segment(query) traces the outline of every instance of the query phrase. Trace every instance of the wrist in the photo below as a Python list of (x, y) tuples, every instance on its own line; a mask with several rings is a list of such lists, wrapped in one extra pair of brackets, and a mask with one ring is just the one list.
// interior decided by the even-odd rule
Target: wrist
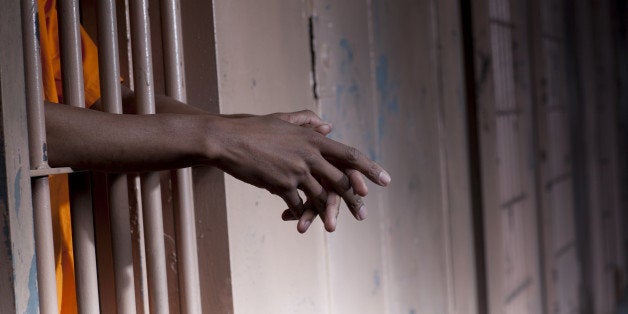
[(201, 156), (203, 164), (214, 166), (218, 166), (223, 155), (224, 146), (223, 143), (224, 142), (223, 138), (225, 134), (225, 124), (228, 123), (228, 118), (219, 115), (209, 114), (197, 116), (199, 121), (198, 121), (200, 125), (194, 128), (198, 131), (197, 149), (201, 150), (197, 153)]

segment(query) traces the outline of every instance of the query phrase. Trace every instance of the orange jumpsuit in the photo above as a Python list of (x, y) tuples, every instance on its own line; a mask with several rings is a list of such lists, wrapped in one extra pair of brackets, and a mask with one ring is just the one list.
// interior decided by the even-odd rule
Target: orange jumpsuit
[[(73, 251), (67, 175), (56, 175), (50, 177), (50, 190), (53, 226), (58, 300), (60, 313), (77, 313), (77, 306), (75, 288)], [(56, 0), (38, 0), (38, 15), (42, 70), (44, 89), (44, 96), (47, 101), (57, 103), (62, 102), (62, 93), (57, 12), (56, 7)], [(82, 27), (81, 29), (82, 51), (86, 106), (91, 106), (100, 96), (97, 53), (97, 48)]]

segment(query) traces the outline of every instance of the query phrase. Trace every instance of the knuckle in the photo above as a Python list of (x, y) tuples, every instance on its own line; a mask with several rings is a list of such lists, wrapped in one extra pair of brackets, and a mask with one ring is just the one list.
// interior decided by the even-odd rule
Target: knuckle
[(309, 168), (305, 162), (304, 162), (297, 166), (296, 166), (294, 170), (293, 170), (296, 177), (300, 179), (301, 179), (309, 175)]
[(274, 189), (279, 193), (283, 195), (287, 195), (292, 191), (295, 189), (295, 185), (292, 181), (288, 179), (285, 179), (280, 181), (275, 184)]
[(346, 160), (352, 163), (354, 163), (358, 161), (360, 159), (361, 153), (357, 148), (353, 147), (347, 147), (346, 152)]
[(338, 185), (339, 192), (343, 193), (351, 189), (351, 185), (350, 181), (348, 177), (343, 175), (341, 179), (337, 182), (337, 187)]
[(309, 137), (309, 141), (312, 145), (317, 146), (321, 144), (324, 141), (325, 137), (315, 132), (310, 132)]
[(355, 197), (347, 202), (348, 207), (352, 210), (358, 210), (363, 204), (363, 202), (361, 198), (359, 197)]
[(371, 178), (378, 178), (379, 174), (381, 171), (379, 167), (379, 166), (374, 163), (372, 163), (368, 168), (368, 176)]

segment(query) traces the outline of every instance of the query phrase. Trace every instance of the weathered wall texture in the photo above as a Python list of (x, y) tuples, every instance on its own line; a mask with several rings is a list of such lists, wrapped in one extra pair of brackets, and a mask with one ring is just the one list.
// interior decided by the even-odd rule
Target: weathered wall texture
[(617, 170), (623, 162), (618, 158), (615, 114), (618, 91), (613, 80), (616, 61), (613, 47), (612, 1), (421, 0), (271, 1), (214, 1), (217, 78), (221, 113), (259, 113), (312, 109), (334, 124), (333, 138), (354, 145), (388, 169), (394, 179), (388, 190), (369, 185), (369, 219), (358, 224), (344, 208), (336, 233), (326, 234), (318, 222), (303, 236), (296, 233), (294, 223), (281, 223), (282, 200), (226, 176), (225, 181), (233, 308), (240, 313), (611, 313), (626, 279)]
[[(328, 310), (328, 299), (325, 239), (320, 225), (315, 224), (306, 235), (297, 234), (295, 223), (283, 223), (279, 216), (286, 206), (280, 198), (231, 178), (226, 177), (226, 194), (234, 310), (238, 313), (322, 313)], [(308, 9), (302, 1), (267, 1), (248, 0), (244, 1), (216, 1), (214, 6), (220, 109), (222, 113), (236, 113), (245, 112), (257, 114), (306, 109), (315, 109), (310, 84), (310, 57), (308, 41)]]
[[(218, 74), (221, 113), (245, 112), (266, 113), (307, 108), (317, 111), (336, 127), (331, 137), (358, 147), (389, 170), (393, 178), (393, 184), (385, 191), (371, 184), (367, 204), (370, 218), (359, 224), (344, 208), (339, 219), (339, 228), (334, 234), (323, 234), (321, 224), (315, 224), (305, 236), (297, 235), (293, 223), (282, 223), (277, 216), (285, 204), (266, 193), (227, 177), (227, 200), (233, 285), (234, 310), (241, 313), (474, 313), (476, 309), (476, 284), (466, 144), (466, 121), (461, 40), (457, 1), (342, 1), (290, 2), (216, 1), (215, 8)], [(312, 22), (312, 43), (309, 32), (310, 17)]]

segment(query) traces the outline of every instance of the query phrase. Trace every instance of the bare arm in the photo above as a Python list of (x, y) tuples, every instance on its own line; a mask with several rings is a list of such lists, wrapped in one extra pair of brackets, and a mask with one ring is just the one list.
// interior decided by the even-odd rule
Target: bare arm
[[(157, 115), (117, 115), (53, 104), (46, 104), (46, 114), (50, 164), (54, 166), (70, 166), (74, 168), (118, 172), (131, 172), (170, 169), (201, 164), (215, 166), (243, 181), (265, 189), (283, 198), (290, 209), (281, 216), (286, 220), (299, 220), (298, 230), (304, 233), (317, 215), (321, 215), (329, 232), (335, 229), (340, 196), (344, 199), (353, 215), (359, 220), (365, 219), (366, 211), (361, 197), (368, 193), (361, 173), (378, 185), (387, 185), (391, 178), (382, 168), (355, 149), (329, 139), (324, 136), (331, 131), (331, 126), (309, 111), (293, 113), (279, 113), (265, 116), (243, 115), (225, 116), (213, 115), (165, 96), (156, 97)], [(133, 107), (133, 94), (126, 90), (124, 100), (125, 108)], [(303, 190), (309, 199), (304, 205), (296, 190)]]
[(118, 115), (76, 108), (70, 106), (46, 103), (45, 107), (49, 162), (51, 166), (69, 166), (76, 169), (85, 169), (112, 172), (136, 172), (169, 169), (195, 165), (208, 160), (211, 153), (204, 148), (205, 140), (204, 129), (210, 126), (212, 117), (203, 117), (196, 115), (168, 114), (146, 115)]

